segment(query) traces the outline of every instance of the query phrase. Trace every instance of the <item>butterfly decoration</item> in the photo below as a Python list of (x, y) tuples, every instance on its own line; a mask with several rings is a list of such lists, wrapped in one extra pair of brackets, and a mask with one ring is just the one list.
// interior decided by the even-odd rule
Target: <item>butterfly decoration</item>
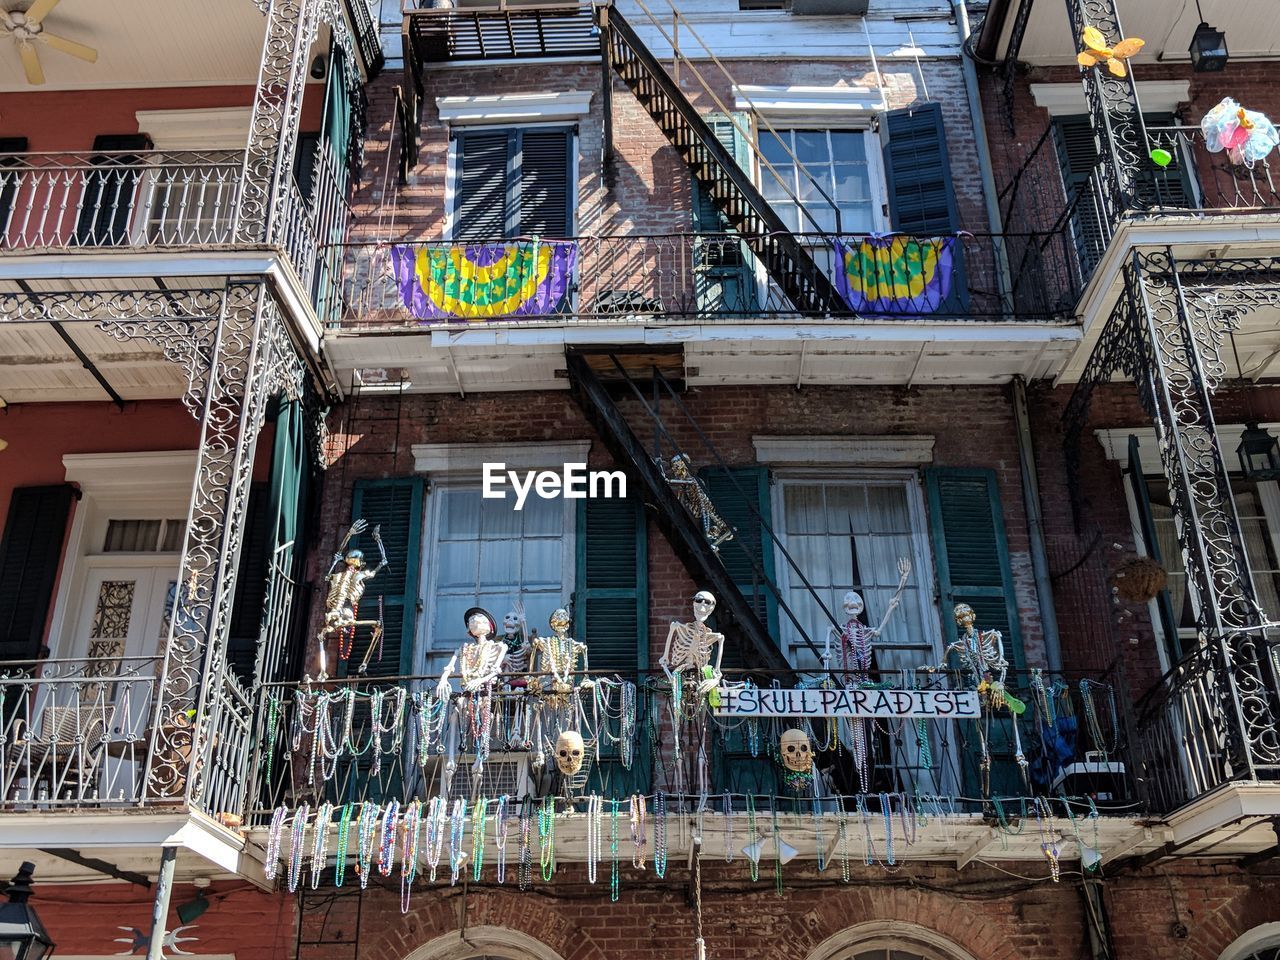
[(1146, 43), (1141, 38), (1127, 38), (1120, 41), (1113, 47), (1108, 47), (1105, 38), (1099, 30), (1092, 26), (1086, 26), (1083, 32), (1084, 50), (1077, 56), (1077, 61), (1081, 67), (1090, 68), (1105, 62), (1110, 73), (1117, 77), (1126, 77), (1128, 72), (1125, 61), (1138, 53)]

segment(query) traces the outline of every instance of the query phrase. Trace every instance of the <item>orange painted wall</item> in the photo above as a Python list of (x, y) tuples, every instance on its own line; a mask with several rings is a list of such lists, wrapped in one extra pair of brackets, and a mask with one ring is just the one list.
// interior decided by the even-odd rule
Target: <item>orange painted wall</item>
[[(28, 149), (33, 152), (86, 151), (92, 148), (95, 136), (102, 134), (126, 134), (139, 132), (136, 114), (139, 110), (193, 109), (252, 105), (254, 96), (254, 86), (228, 86), (113, 89), (6, 93), (0, 100), (0, 136), (25, 136), (28, 140)], [(301, 128), (305, 131), (319, 129), (323, 106), (323, 83), (308, 83)]]

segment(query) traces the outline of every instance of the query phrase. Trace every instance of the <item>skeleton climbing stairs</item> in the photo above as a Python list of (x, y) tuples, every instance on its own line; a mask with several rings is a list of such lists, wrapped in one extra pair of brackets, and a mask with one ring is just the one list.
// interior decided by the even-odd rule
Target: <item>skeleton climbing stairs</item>
[[(624, 365), (634, 358), (612, 353), (571, 352), (567, 358), (571, 393), (614, 457), (633, 481), (639, 481), (645, 503), (653, 507), (652, 517), (699, 589), (708, 589), (717, 597), (716, 628), (726, 636), (727, 648), (745, 652), (748, 667), (789, 672), (790, 667), (778, 644), (711, 545), (701, 523), (690, 512), (669, 483), (658, 461), (652, 456), (633, 429), (611, 391), (631, 392), (636, 385)], [(652, 359), (644, 356), (642, 364)]]
[[(821, 317), (847, 312), (826, 272), (816, 263), (809, 249), (793, 233), (752, 182), (751, 175), (737, 163), (675, 81), (638, 36), (632, 26), (616, 8), (608, 4), (595, 9), (607, 68), (612, 67), (684, 160), (692, 176), (753, 253), (797, 311), (807, 316)], [(611, 96), (610, 85), (606, 79), (606, 97)]]

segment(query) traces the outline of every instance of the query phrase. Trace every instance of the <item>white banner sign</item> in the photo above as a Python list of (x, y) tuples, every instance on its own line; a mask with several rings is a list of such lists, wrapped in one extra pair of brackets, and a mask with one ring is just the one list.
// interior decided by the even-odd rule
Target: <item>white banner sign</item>
[(774, 717), (778, 716), (817, 717), (971, 719), (981, 716), (977, 691), (884, 689), (807, 689), (731, 688), (723, 687), (718, 690), (721, 703), (713, 709), (716, 715), (730, 717)]

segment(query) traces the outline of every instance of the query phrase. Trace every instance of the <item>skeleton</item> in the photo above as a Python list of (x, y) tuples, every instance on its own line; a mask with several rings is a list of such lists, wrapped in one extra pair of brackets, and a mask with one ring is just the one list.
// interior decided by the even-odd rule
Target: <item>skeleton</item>
[(512, 609), (503, 617), (503, 632), (502, 639), (507, 646), (506, 667), (509, 673), (525, 673), (529, 668), (532, 645), (525, 617), (523, 603), (516, 599)]
[(530, 677), (529, 689), (564, 705), (574, 689), (574, 674), (580, 657), (583, 672), (588, 671), (587, 645), (567, 636), (571, 622), (570, 616), (566, 608), (558, 608), (550, 615), (549, 624), (553, 635), (549, 637), (537, 637), (532, 641), (531, 672), (535, 674), (550, 673), (550, 679), (539, 677)]
[(680, 453), (671, 457), (669, 470), (663, 470), (664, 477), (688, 511), (700, 524), (704, 534), (713, 550), (717, 552), (721, 544), (733, 538), (733, 529), (720, 517), (702, 483), (693, 472), (691, 460), (686, 454)]
[(555, 748), (556, 758), (556, 766), (563, 775), (570, 776), (577, 774), (582, 769), (585, 753), (585, 746), (582, 736), (575, 731), (567, 730), (561, 733), (557, 739)]
[[(705, 622), (715, 610), (716, 598), (709, 591), (699, 591), (693, 598), (692, 604), (695, 620), (689, 623), (671, 622), (663, 654), (659, 662), (668, 679), (674, 684), (678, 674), (692, 673), (697, 679), (697, 692), (700, 697), (710, 697), (719, 685), (722, 677), (721, 664), (724, 648), (724, 635), (710, 629)], [(713, 647), (715, 655), (712, 667)]]
[(381, 616), (372, 620), (359, 620), (357, 611), (368, 582), (389, 564), (378, 526), (373, 527), (372, 537), (379, 550), (380, 561), (376, 567), (368, 568), (365, 563), (363, 552), (357, 549), (346, 550), (352, 539), (367, 529), (366, 521), (358, 518), (348, 530), (335, 554), (326, 579), (329, 585), (325, 606), (325, 622), (318, 635), (320, 654), (320, 680), (327, 677), (327, 659), (326, 642), (335, 636), (341, 638), (345, 635), (350, 638), (357, 627), (368, 626), (374, 630), (365, 656), (359, 667), (359, 672), (364, 673), (372, 653), (382, 636), (383, 624)]
[(842, 608), (847, 620), (842, 630), (838, 631), (833, 627), (829, 629), (823, 656), (824, 664), (829, 660), (832, 639), (837, 642), (840, 653), (840, 669), (847, 671), (845, 677), (845, 685), (849, 687), (864, 685), (870, 681), (869, 672), (872, 668), (872, 644), (881, 636), (891, 617), (901, 603), (901, 597), (911, 573), (911, 564), (907, 558), (899, 558), (898, 565), (900, 579), (896, 590), (886, 606), (885, 612), (878, 626), (870, 627), (860, 621), (865, 608), (861, 595), (852, 590), (845, 593), (843, 597)]
[(467, 693), (487, 692), (500, 676), (508, 648), (504, 641), (489, 639), (496, 628), (490, 614), (479, 608), (473, 608), (466, 613), (466, 629), (475, 642), (464, 644), (444, 668), (436, 689), (437, 698), (448, 700), (451, 694), (450, 677), (455, 668), (460, 668), (460, 677), (463, 691)]
[(808, 736), (801, 730), (792, 728), (784, 731), (779, 739), (779, 753), (785, 770), (784, 779), (788, 787), (795, 791), (805, 790), (813, 785), (813, 754)]

